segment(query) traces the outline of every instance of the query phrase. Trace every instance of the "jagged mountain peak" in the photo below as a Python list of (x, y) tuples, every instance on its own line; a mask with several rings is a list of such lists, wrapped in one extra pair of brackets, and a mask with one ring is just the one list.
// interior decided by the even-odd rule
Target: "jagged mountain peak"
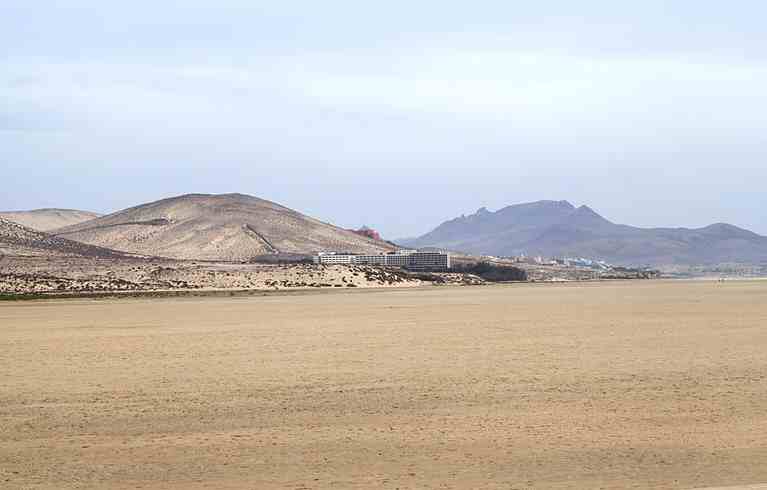
[(576, 256), (600, 259), (619, 264), (636, 265), (704, 265), (726, 263), (739, 263), (750, 264), (767, 262), (767, 238), (729, 224), (719, 223), (698, 229), (678, 228), (660, 228), (648, 229), (616, 224), (606, 219), (588, 205), (574, 206), (568, 201), (544, 200), (507, 206), (493, 213), (478, 213), (467, 218), (448, 221), (421, 237), (403, 244), (415, 247), (433, 246), (480, 255), (513, 255), (521, 250), (531, 254), (554, 257), (559, 256)]

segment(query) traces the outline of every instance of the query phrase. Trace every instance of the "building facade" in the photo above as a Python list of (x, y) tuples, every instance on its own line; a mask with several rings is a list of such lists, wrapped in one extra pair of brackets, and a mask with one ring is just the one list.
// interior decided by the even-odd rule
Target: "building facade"
[(413, 270), (445, 270), (451, 268), (450, 258), (449, 254), (440, 252), (417, 252), (410, 255), (409, 254), (410, 262), (406, 268)]
[(328, 264), (384, 266), (399, 267), (414, 270), (445, 270), (450, 269), (451, 265), (449, 254), (444, 252), (425, 252), (406, 250), (408, 251), (401, 250), (396, 252), (383, 255), (362, 255), (327, 253), (320, 253), (314, 257), (315, 264)]
[(332, 254), (320, 254), (314, 257), (314, 262), (318, 264), (334, 264), (351, 265), (352, 261), (353, 255), (341, 254)]
[(387, 259), (388, 255), (351, 255), (351, 263), (358, 265), (371, 265), (384, 266), (389, 265)]

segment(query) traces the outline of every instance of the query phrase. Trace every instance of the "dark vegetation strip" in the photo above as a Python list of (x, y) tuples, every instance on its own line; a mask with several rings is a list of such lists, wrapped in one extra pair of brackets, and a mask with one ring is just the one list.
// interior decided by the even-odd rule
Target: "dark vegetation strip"
[(528, 280), (527, 272), (523, 269), (511, 266), (501, 266), (485, 262), (479, 262), (468, 264), (456, 264), (452, 267), (451, 272), (460, 273), (466, 273), (475, 275), (489, 282), (523, 282)]

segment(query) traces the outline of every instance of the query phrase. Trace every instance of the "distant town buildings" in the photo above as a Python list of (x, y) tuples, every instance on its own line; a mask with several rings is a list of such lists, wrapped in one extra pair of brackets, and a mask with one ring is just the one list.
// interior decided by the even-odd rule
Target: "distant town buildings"
[(579, 267), (595, 269), (600, 270), (609, 270), (612, 266), (606, 262), (583, 258), (561, 258), (561, 263), (567, 267)]
[(446, 270), (451, 268), (450, 256), (447, 252), (436, 251), (399, 250), (391, 253), (378, 255), (362, 255), (331, 252), (318, 254), (313, 258), (316, 264), (368, 265), (375, 266), (385, 266), (405, 268), (411, 270)]
[(520, 255), (499, 257), (502, 260), (507, 260), (515, 263), (532, 265), (555, 266), (562, 266), (570, 268), (585, 268), (603, 271), (613, 269), (612, 265), (604, 261), (585, 258), (578, 258), (564, 257), (548, 259), (541, 256), (527, 256), (521, 253)]

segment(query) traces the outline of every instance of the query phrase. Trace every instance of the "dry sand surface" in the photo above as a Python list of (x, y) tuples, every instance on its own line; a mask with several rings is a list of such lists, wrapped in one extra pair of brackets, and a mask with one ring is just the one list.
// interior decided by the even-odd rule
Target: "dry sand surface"
[(684, 488), (753, 485), (767, 481), (767, 282), (646, 282), (351, 291), (309, 295), (235, 298), (68, 300), (0, 304), (0, 488), (268, 488), (495, 488)]

